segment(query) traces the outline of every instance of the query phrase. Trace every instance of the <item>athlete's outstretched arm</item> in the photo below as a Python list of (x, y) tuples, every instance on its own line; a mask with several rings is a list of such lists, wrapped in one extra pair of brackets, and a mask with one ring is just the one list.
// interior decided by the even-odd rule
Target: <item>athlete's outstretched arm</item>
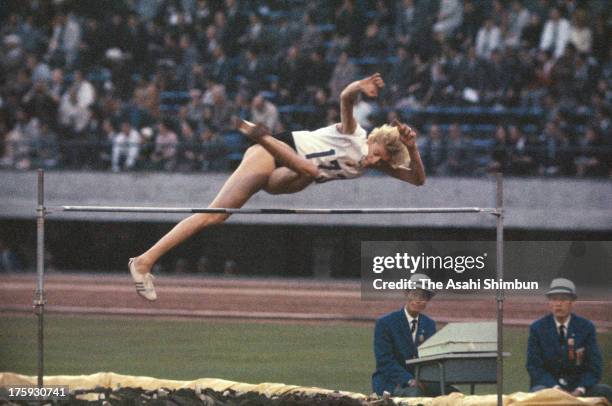
[(384, 162), (378, 169), (389, 175), (401, 180), (417, 186), (420, 186), (424, 184), (426, 179), (425, 170), (416, 143), (416, 131), (415, 131), (407, 125), (396, 120), (393, 124), (395, 126), (399, 129), (401, 140), (407, 148), (411, 159), (408, 167), (401, 166), (396, 168), (394, 168)]
[(356, 121), (353, 115), (353, 109), (360, 91), (361, 92), (370, 97), (376, 97), (380, 88), (384, 87), (384, 81), (379, 73), (375, 73), (374, 75), (368, 77), (351, 83), (342, 91), (340, 96), (341, 112), (341, 132), (344, 134), (353, 134), (357, 125)]

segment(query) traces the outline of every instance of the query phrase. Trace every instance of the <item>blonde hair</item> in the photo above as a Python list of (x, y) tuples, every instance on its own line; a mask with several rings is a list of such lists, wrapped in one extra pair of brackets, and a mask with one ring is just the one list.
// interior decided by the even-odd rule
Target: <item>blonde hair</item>
[(410, 162), (410, 156), (407, 148), (401, 141), (399, 131), (397, 127), (385, 124), (380, 127), (375, 128), (368, 136), (368, 141), (376, 143), (384, 147), (387, 152), (390, 156), (389, 164), (394, 168), (402, 166), (408, 166)]

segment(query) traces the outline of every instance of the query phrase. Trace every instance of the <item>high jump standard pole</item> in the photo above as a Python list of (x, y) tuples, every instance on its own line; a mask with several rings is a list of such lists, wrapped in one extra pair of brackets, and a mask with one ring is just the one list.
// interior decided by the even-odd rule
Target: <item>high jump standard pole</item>
[(43, 377), (44, 363), (43, 353), (44, 347), (43, 343), (44, 337), (44, 307), (45, 303), (44, 292), (44, 229), (45, 218), (44, 197), (44, 170), (38, 169), (37, 196), (37, 206), (36, 210), (37, 216), (37, 245), (36, 258), (37, 280), (37, 286), (33, 303), (35, 313), (38, 319), (38, 343), (37, 366), (37, 383), (39, 387), (43, 386)]
[[(498, 281), (503, 279), (503, 245), (504, 241), (503, 232), (503, 180), (501, 172), (496, 174), (496, 276)], [(497, 378), (497, 406), (503, 406), (503, 311), (504, 293), (503, 289), (498, 288), (496, 294), (497, 347)]]

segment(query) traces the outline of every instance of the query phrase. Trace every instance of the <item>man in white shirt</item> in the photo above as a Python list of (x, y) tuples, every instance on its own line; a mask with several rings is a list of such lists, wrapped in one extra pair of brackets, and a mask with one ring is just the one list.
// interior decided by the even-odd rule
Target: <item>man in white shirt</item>
[(476, 53), (479, 57), (488, 59), (490, 56), (492, 51), (500, 47), (501, 43), (501, 30), (495, 25), (492, 17), (488, 17), (485, 21), (484, 25), (481, 27), (477, 34), (476, 41)]
[(121, 123), (121, 130), (113, 137), (112, 144), (112, 154), (111, 163), (113, 172), (119, 172), (122, 167), (127, 170), (133, 169), (139, 156), (141, 138), (137, 130), (133, 128), (128, 120), (126, 120)]
[(554, 53), (555, 58), (559, 58), (563, 53), (570, 36), (570, 25), (567, 19), (562, 18), (560, 10), (557, 7), (550, 10), (549, 18), (544, 25), (540, 40), (540, 50), (549, 50)]

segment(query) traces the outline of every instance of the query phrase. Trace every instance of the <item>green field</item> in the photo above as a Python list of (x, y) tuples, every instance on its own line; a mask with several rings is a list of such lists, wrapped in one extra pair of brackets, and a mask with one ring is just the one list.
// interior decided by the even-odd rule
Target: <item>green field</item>
[[(68, 375), (87, 374), (104, 371), (130, 375), (141, 375), (169, 379), (188, 380), (211, 377), (251, 383), (273, 382), (370, 393), (370, 378), (374, 365), (372, 346), (372, 327), (286, 324), (267, 324), (203, 321), (164, 321), (149, 319), (97, 318), (46, 316), (45, 321), (45, 375)], [(36, 375), (36, 320), (34, 316), (24, 317), (0, 316), (0, 370), (32, 375)], [(505, 393), (527, 390), (528, 380), (524, 365), (527, 330), (523, 328), (506, 328), (505, 349), (513, 354), (505, 363)], [(600, 333), (598, 337), (604, 359), (604, 382), (611, 384), (612, 333)], [(480, 386), (479, 393), (494, 393), (494, 386)]]

